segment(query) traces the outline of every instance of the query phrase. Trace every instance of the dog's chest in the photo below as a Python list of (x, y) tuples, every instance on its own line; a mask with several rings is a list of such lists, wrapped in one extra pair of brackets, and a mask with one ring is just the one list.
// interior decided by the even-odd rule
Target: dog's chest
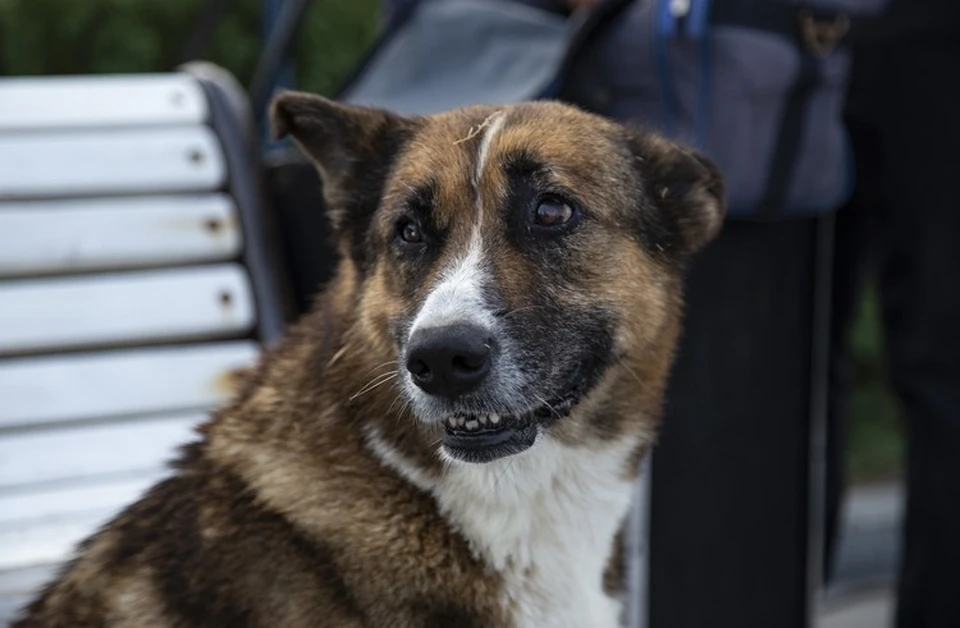
[(506, 603), (516, 627), (612, 628), (619, 625), (620, 603), (603, 591), (603, 574), (612, 550), (614, 536), (629, 507), (631, 484), (623, 478), (624, 456), (612, 451), (594, 452), (569, 448), (547, 441), (526, 454), (491, 465), (451, 467), (435, 493), (443, 510), (467, 537), (476, 553), (504, 578)]

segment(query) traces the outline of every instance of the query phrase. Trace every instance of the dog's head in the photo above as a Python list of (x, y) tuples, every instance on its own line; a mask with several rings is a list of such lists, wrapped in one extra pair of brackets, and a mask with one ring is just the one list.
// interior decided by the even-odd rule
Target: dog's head
[(343, 261), (354, 287), (359, 321), (373, 354), (398, 361), (400, 391), (425, 429), (443, 432), (442, 451), (450, 458), (478, 463), (527, 450), (541, 434), (590, 429), (589, 417), (573, 410), (626, 374), (635, 388), (658, 385), (668, 368), (679, 325), (682, 271), (692, 254), (719, 232), (724, 210), (722, 181), (715, 167), (701, 155), (664, 140), (557, 103), (532, 103), (501, 107), (473, 107), (431, 117), (405, 118), (384, 111), (345, 106), (311, 95), (289, 92), (275, 99), (272, 115), (277, 135), (290, 135), (317, 165)]

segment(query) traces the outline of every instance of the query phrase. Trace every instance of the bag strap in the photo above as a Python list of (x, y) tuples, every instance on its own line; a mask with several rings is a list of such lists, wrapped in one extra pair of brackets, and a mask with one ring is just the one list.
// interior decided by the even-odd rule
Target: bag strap
[(545, 99), (554, 98), (565, 100), (566, 88), (566, 80), (576, 62), (579, 55), (590, 45), (605, 33), (607, 29), (614, 25), (617, 19), (629, 6), (633, 4), (634, 0), (601, 0), (593, 7), (585, 11), (578, 26), (573, 34), (562, 59), (554, 84), (549, 87), (541, 97)]
[(808, 105), (822, 82), (821, 64), (824, 59), (841, 47), (847, 47), (851, 44), (853, 28), (857, 18), (842, 10), (812, 9), (804, 1), (797, 4), (764, 0), (720, 0), (715, 2), (710, 22), (717, 25), (738, 26), (780, 34), (796, 44), (800, 61), (796, 79), (790, 90), (781, 118), (773, 154), (762, 197), (757, 208), (758, 217), (772, 219), (782, 214), (793, 178), (806, 128)]

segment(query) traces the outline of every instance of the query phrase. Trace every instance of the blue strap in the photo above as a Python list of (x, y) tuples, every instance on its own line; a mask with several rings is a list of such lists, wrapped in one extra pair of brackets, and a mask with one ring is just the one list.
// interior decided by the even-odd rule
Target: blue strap
[(688, 37), (695, 39), (705, 38), (707, 34), (712, 3), (711, 0), (691, 0), (691, 5), (686, 24), (686, 33)]

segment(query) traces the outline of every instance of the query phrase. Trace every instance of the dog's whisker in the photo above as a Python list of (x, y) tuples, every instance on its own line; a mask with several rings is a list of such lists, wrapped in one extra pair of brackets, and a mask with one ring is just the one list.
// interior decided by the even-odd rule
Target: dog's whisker
[(502, 314), (502, 317), (507, 317), (511, 316), (520, 312), (537, 309), (541, 309), (550, 310), (554, 309), (547, 306), (530, 305), (517, 308), (509, 311)]
[[(405, 414), (409, 407), (409, 401), (407, 401), (400, 409), (396, 414), (395, 419), (395, 423), (398, 428), (401, 426), (402, 422), (405, 418)], [(398, 399), (401, 397), (398, 395)]]
[(348, 400), (352, 401), (365, 394), (366, 394), (397, 377), (397, 372), (393, 371), (375, 376), (372, 381), (367, 384), (351, 396)]
[(326, 368), (330, 368), (347, 352), (348, 348), (345, 343), (331, 358), (327, 363)]
[(388, 366), (394, 366), (398, 364), (398, 360), (391, 360), (378, 365), (370, 369), (369, 373), (373, 373), (373, 372)]
[(402, 393), (398, 393), (395, 397), (393, 401), (390, 405), (387, 410), (387, 414), (390, 415), (393, 409), (403, 396)]
[[(400, 427), (403, 420), (404, 420), (406, 412), (407, 412), (410, 406), (410, 401), (406, 399), (404, 403), (396, 414), (395, 419), (395, 423), (397, 427)], [(398, 400), (401, 396), (403, 395), (398, 395)]]
[(386, 377), (394, 377), (398, 375), (398, 370), (392, 370), (386, 372), (380, 373), (373, 376), (368, 384), (381, 378)]
[(548, 401), (538, 394), (534, 393), (533, 396), (535, 397), (542, 403), (552, 412), (559, 418), (562, 418), (562, 416)]
[(494, 488), (499, 487), (500, 483), (506, 475), (515, 461), (515, 457), (507, 460), (507, 463), (503, 469), (498, 475), (494, 483)]
[(625, 364), (622, 363), (623, 368), (636, 380), (641, 387), (646, 387), (646, 385), (633, 369)]

